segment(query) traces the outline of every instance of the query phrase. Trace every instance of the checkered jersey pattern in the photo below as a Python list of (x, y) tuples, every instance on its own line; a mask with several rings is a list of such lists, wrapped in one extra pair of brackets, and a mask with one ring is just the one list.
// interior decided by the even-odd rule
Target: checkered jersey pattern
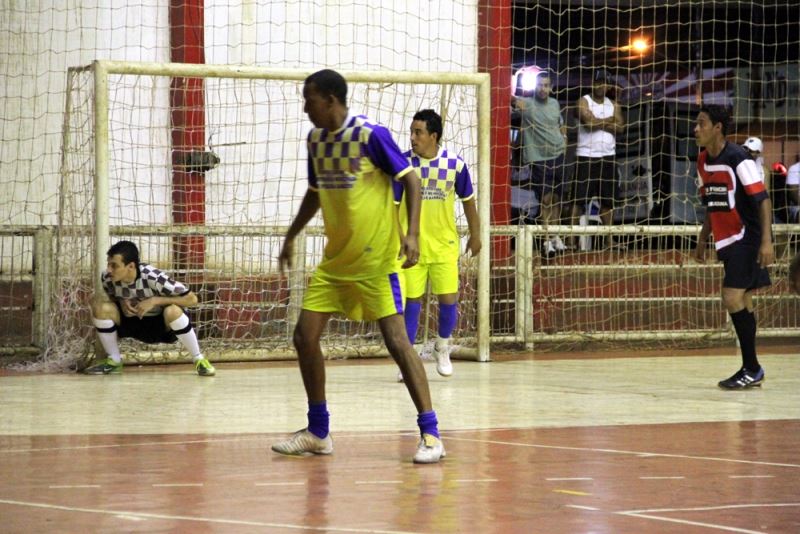
[[(472, 195), (472, 187), (464, 160), (455, 155), (450, 155), (445, 149), (440, 149), (436, 157), (432, 159), (424, 159), (410, 151), (405, 153), (409, 161), (419, 173), (422, 180), (422, 200), (429, 200), (433, 199), (444, 200), (449, 192), (455, 187), (457, 182), (460, 187), (456, 191), (463, 201), (469, 199)], [(463, 190), (469, 186), (469, 193)]]
[[(446, 263), (458, 260), (459, 250), (459, 238), (456, 225), (455, 202), (457, 195), (463, 202), (474, 198), (474, 190), (466, 163), (456, 154), (451, 155), (445, 148), (440, 148), (433, 159), (423, 158), (411, 151), (407, 151), (404, 155), (420, 175), (422, 203), (420, 217), (420, 263)], [(402, 228), (407, 230), (407, 216), (405, 203), (402, 201), (399, 213)], [(394, 184), (395, 201), (400, 202), (404, 197), (403, 184)]]
[(308, 143), (308, 150), (315, 167), (316, 185), (317, 189), (348, 189), (353, 187), (359, 174), (363, 171), (369, 172), (371, 169), (362, 168), (369, 163), (365, 146), (375, 125), (371, 123), (367, 117), (360, 115), (353, 118), (346, 127), (336, 132), (331, 132), (324, 129), (315, 129), (310, 132)]
[[(103, 273), (101, 279), (104, 289), (112, 300), (117, 301), (127, 300), (134, 306), (139, 302), (152, 297), (161, 296), (166, 297), (181, 296), (191, 292), (186, 286), (170, 277), (167, 273), (146, 263), (139, 263), (139, 274), (133, 283), (113, 282), (107, 273)], [(163, 311), (163, 307), (157, 306), (148, 311), (147, 316), (160, 315)]]
[(350, 115), (340, 129), (334, 130), (315, 128), (308, 134), (308, 188), (318, 194), (327, 239), (323, 259), (316, 270), (339, 280), (367, 279), (371, 276), (382, 276), (396, 271), (400, 239), (392, 193), (392, 182), (413, 171), (411, 167), (387, 129), (362, 115)]

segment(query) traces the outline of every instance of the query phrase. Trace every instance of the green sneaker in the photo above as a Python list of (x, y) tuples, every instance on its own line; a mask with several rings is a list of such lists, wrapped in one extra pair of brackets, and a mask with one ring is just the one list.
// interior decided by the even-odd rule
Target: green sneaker
[(94, 375), (118, 374), (122, 372), (123, 364), (122, 362), (116, 362), (110, 358), (106, 358), (83, 370), (83, 374)]
[(214, 376), (216, 371), (214, 367), (206, 358), (202, 358), (195, 363), (195, 367), (198, 375), (201, 376)]

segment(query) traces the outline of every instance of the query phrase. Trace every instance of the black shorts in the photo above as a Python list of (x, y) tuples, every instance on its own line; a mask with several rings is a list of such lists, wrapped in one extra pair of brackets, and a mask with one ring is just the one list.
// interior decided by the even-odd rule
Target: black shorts
[(597, 198), (602, 206), (608, 208), (613, 208), (614, 204), (617, 178), (615, 161), (614, 157), (591, 158), (578, 156), (576, 160), (576, 172), (573, 193), (573, 200), (576, 205), (582, 208), (587, 205), (592, 198)]
[(525, 190), (534, 192), (539, 202), (542, 202), (544, 195), (550, 193), (559, 198), (563, 197), (562, 196), (564, 185), (564, 156), (563, 154), (553, 159), (529, 163), (527, 167), (522, 169), (518, 176), (518, 182), (513, 184)]
[(174, 343), (178, 339), (171, 329), (165, 324), (165, 320), (162, 314), (140, 318), (135, 316), (131, 317), (125, 316), (117, 303), (120, 315), (120, 323), (117, 330), (119, 338), (132, 338), (148, 344), (165, 343)]
[(723, 287), (749, 290), (753, 290), (771, 285), (768, 270), (757, 263), (758, 248), (740, 243), (735, 243), (724, 248), (721, 257), (724, 267), (724, 274)]

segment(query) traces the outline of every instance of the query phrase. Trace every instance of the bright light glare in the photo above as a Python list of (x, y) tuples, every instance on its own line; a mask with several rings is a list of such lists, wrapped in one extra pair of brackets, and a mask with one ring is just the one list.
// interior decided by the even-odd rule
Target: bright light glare
[(649, 43), (643, 38), (634, 38), (631, 43), (631, 47), (636, 54), (642, 54), (646, 53), (649, 48)]
[(512, 91), (521, 90), (523, 94), (530, 94), (536, 90), (538, 76), (543, 70), (536, 66), (529, 66), (527, 67), (520, 68), (512, 78)]
[(536, 89), (537, 81), (537, 74), (529, 72), (523, 72), (520, 76), (520, 86), (524, 92), (534, 91)]

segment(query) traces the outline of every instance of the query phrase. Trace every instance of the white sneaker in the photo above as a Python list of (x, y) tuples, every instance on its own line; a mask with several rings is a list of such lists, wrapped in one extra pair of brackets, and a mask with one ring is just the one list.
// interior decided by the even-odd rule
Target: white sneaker
[(560, 237), (557, 236), (553, 238), (552, 237), (551, 242), (553, 247), (556, 251), (557, 252), (563, 252), (567, 250), (568, 248), (563, 242)]
[(290, 439), (273, 444), (271, 448), (275, 452), (286, 455), (301, 456), (307, 456), (311, 454), (326, 455), (333, 453), (333, 445), (330, 433), (324, 438), (319, 438), (304, 428), (294, 433)]
[(448, 377), (453, 374), (453, 366), (450, 357), (449, 345), (440, 346), (435, 343), (433, 353), (436, 360), (436, 367), (437, 371), (441, 376)]
[(440, 459), (445, 457), (446, 453), (442, 441), (438, 438), (429, 434), (423, 434), (418, 445), (418, 449), (413, 458), (414, 463), (421, 463), (426, 464), (433, 463), (437, 463)]

